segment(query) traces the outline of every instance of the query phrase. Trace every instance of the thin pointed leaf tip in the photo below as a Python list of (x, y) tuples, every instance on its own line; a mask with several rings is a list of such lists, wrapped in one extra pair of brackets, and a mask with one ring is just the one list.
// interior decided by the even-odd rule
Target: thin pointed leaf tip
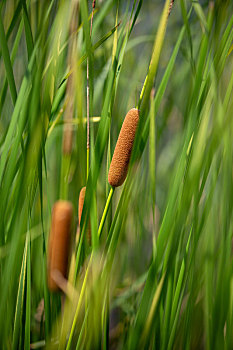
[(133, 107), (127, 114), (125, 118), (118, 138), (112, 159), (109, 170), (108, 179), (109, 184), (113, 187), (117, 187), (122, 185), (127, 175), (129, 163), (134, 141), (135, 136), (139, 120), (139, 110)]

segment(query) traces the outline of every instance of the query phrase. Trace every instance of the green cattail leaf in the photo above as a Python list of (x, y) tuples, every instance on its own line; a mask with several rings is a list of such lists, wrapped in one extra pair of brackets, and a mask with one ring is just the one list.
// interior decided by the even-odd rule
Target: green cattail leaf
[(26, 2), (26, 0), (23, 0), (23, 14), (24, 24), (25, 32), (27, 47), (28, 57), (28, 61), (29, 61), (33, 51), (34, 46), (33, 41), (32, 32), (29, 19)]
[(14, 327), (13, 334), (13, 340), (12, 349), (17, 349), (20, 335), (20, 331), (22, 331), (22, 322), (23, 304), (25, 287), (26, 269), (27, 255), (28, 243), (26, 239), (25, 244), (24, 252), (23, 256), (21, 269), (18, 288), (17, 299), (15, 313)]
[(3, 24), (1, 15), (0, 17), (0, 45), (4, 62), (6, 73), (10, 89), (12, 100), (13, 104), (15, 105), (17, 97), (17, 93), (14, 76), (13, 72), (13, 68), (12, 66), (6, 38)]
[(27, 257), (26, 266), (27, 264), (26, 273), (26, 279), (27, 283), (26, 284), (27, 286), (26, 291), (26, 313), (25, 332), (25, 341), (24, 343), (25, 349), (30, 349), (30, 339), (31, 319), (31, 256), (30, 237), (28, 232), (26, 240), (27, 248)]

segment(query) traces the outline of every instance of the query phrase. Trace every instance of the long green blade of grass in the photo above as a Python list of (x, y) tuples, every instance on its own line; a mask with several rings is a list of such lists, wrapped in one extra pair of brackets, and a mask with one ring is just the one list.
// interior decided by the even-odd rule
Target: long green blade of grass
[(14, 105), (16, 102), (17, 96), (17, 92), (15, 82), (12, 65), (11, 66), (11, 61), (8, 47), (6, 38), (3, 24), (1, 15), (0, 18), (0, 45), (2, 52), (2, 54), (4, 61), (6, 72), (7, 77), (10, 89), (12, 100)]

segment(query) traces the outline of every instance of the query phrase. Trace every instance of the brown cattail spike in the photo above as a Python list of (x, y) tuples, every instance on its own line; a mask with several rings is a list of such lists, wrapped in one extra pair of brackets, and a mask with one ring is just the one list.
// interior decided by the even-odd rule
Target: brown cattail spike
[(78, 211), (79, 225), (80, 227), (82, 212), (84, 203), (86, 190), (86, 187), (83, 187), (80, 192), (79, 197), (79, 205), (78, 209), (79, 207)]
[(109, 184), (113, 187), (117, 187), (122, 185), (127, 175), (128, 167), (129, 162), (136, 132), (139, 119), (139, 111), (133, 107), (127, 114), (123, 123), (117, 142), (115, 149), (110, 166), (109, 170), (108, 179)]
[[(79, 227), (81, 223), (81, 219), (82, 213), (85, 197), (86, 191), (86, 187), (83, 187), (80, 192), (79, 197), (79, 207), (78, 211), (79, 223)], [(88, 229), (88, 240), (90, 244), (91, 242), (91, 229), (90, 224), (89, 222)]]
[(52, 218), (50, 236), (49, 240), (48, 273), (48, 286), (51, 291), (58, 291), (59, 287), (53, 278), (57, 271), (66, 279), (67, 273), (68, 263), (70, 243), (70, 236), (72, 221), (73, 210), (71, 202), (66, 201), (59, 201), (54, 204), (52, 214)]

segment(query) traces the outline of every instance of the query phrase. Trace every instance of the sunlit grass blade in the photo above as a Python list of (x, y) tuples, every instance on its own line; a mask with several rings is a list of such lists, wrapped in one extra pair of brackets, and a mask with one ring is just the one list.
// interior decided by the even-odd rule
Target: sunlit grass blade
[(14, 323), (13, 340), (12, 349), (17, 349), (18, 347), (19, 339), (21, 335), (20, 334), (20, 329), (22, 332), (22, 318), (24, 299), (25, 283), (26, 273), (27, 255), (28, 243), (29, 242), (25, 241), (25, 245), (23, 257), (22, 261), (22, 265), (21, 269), (19, 282), (18, 289), (17, 299), (15, 311), (15, 319)]
[(30, 349), (30, 339), (31, 319), (31, 256), (30, 237), (28, 232), (25, 244), (27, 244), (27, 259), (26, 263), (27, 267), (26, 278), (27, 283), (25, 284), (27, 285), (26, 292), (26, 306), (25, 311), (26, 315), (25, 330), (25, 338), (24, 345), (26, 349)]
[(144, 115), (143, 114), (147, 108), (148, 103), (150, 94), (153, 84), (155, 76), (157, 72), (158, 65), (161, 52), (164, 40), (166, 30), (168, 15), (169, 1), (167, 0), (164, 6), (164, 7), (160, 22), (157, 32), (150, 63), (148, 74), (145, 80), (143, 88), (141, 93), (140, 98), (138, 105), (138, 106), (142, 112), (142, 116)]

